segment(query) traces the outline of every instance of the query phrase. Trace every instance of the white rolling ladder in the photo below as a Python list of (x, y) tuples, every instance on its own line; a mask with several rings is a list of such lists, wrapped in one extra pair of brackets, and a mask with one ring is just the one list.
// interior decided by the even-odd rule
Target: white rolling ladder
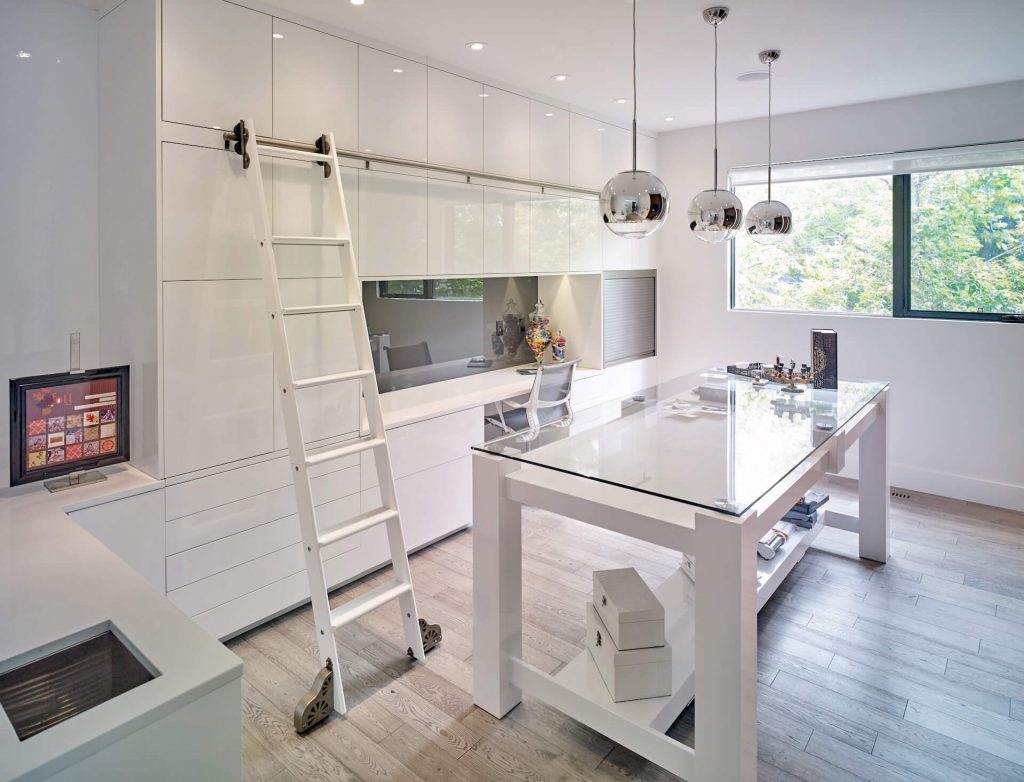
[[(344, 715), (346, 707), (341, 678), (337, 671), (338, 653), (334, 631), (395, 599), (399, 600), (409, 654), (422, 662), (425, 658), (423, 638), (415, 600), (362, 302), (358, 275), (333, 134), (325, 134), (312, 146), (258, 139), (251, 120), (243, 120), (234, 128), (235, 151), (242, 155), (253, 213), (280, 396), (297, 501), (297, 507), (320, 656), (324, 667), (310, 692), (295, 708), (295, 729), (304, 732), (334, 711)], [(335, 190), (338, 201), (334, 236), (273, 236), (260, 163), (260, 155), (319, 164), (324, 167), (324, 185)], [(310, 468), (365, 451), (374, 453), (382, 506), (325, 531), (319, 528), (310, 478)], [(336, 608), (330, 607), (321, 552), (325, 547), (380, 525), (386, 526), (394, 575), (389, 581)], [(309, 454), (302, 432), (297, 395), (306, 389), (353, 381), (360, 383), (369, 435), (335, 447)], [(283, 306), (274, 247), (278, 245), (337, 246), (347, 293), (346, 301), (328, 305)], [(285, 319), (295, 316), (320, 316), (334, 313), (350, 313), (351, 338), (341, 330), (335, 331), (338, 339), (352, 338), (355, 344), (358, 369), (302, 379), (295, 379)]]

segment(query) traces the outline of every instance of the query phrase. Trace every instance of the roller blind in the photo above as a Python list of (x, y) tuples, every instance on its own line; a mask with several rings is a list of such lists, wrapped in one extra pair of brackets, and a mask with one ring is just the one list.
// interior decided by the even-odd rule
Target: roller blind
[(606, 366), (625, 361), (655, 355), (656, 279), (651, 271), (637, 274), (624, 273), (606, 276), (603, 283), (604, 362)]

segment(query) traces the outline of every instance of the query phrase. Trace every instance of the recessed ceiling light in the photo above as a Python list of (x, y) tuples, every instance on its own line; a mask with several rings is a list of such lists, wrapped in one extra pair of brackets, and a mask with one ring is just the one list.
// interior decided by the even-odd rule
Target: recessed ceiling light
[(629, 101), (625, 98), (620, 98), (615, 101), (618, 104), (625, 104)]
[(562, 82), (567, 80), (568, 76), (565, 74), (556, 74), (551, 77), (554, 81)]
[(365, 0), (350, 0), (351, 5), (360, 6), (364, 4)]
[(30, 58), (31, 54), (28, 52), (23, 50), (19, 50), (16, 55), (17, 58), (26, 59)]
[(283, 39), (284, 35), (281, 33), (276, 33), (276, 32), (272, 34), (272, 38), (277, 39)]
[(481, 98), (485, 98), (489, 97), (489, 93), (483, 92), (484, 93), (480, 93), (479, 96)]
[(595, 130), (598, 132), (605, 132), (606, 129), (604, 127), (600, 127)]
[(487, 43), (477, 41), (479, 42), (470, 42), (466, 44), (467, 48), (468, 48), (474, 51), (481, 51), (487, 47)]
[(754, 70), (741, 73), (736, 77), (737, 81), (744, 82), (754, 82), (768, 80), (769, 75), (767, 70)]
[(551, 117), (553, 116), (553, 112), (546, 112), (545, 115), (545, 117)]
[(396, 73), (400, 74), (404, 72), (405, 71), (401, 68), (393, 68), (393, 72)]
[(664, 116), (664, 121), (669, 122), (675, 121), (675, 117), (671, 116), (666, 116), (665, 118)]

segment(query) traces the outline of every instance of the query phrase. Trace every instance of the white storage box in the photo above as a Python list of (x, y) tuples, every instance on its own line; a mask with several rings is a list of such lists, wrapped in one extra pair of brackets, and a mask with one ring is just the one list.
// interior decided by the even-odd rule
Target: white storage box
[(665, 644), (665, 614), (663, 606), (634, 568), (611, 570), (593, 572), (593, 602), (602, 621), (607, 628), (617, 648), (622, 651), (661, 646)]
[(588, 626), (587, 647), (611, 695), (613, 701), (618, 702), (671, 695), (672, 686), (671, 647), (667, 645), (650, 648), (620, 651), (609, 636), (607, 628), (601, 620), (593, 603), (587, 603)]

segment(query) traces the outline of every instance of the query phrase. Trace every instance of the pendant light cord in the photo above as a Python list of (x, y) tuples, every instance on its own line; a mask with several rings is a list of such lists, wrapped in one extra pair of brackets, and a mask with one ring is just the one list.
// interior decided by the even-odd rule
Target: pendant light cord
[(718, 93), (717, 89), (718, 67), (718, 21), (713, 25), (714, 29), (714, 175), (713, 190), (718, 190)]
[(636, 12), (636, 0), (633, 0), (632, 17), (633, 34), (632, 41), (632, 64), (633, 98), (632, 139), (632, 168), (635, 176), (637, 169), (637, 75), (637, 62), (636, 43), (637, 35)]
[(772, 61), (768, 61), (768, 66), (768, 184), (768, 201), (771, 201), (772, 167)]

